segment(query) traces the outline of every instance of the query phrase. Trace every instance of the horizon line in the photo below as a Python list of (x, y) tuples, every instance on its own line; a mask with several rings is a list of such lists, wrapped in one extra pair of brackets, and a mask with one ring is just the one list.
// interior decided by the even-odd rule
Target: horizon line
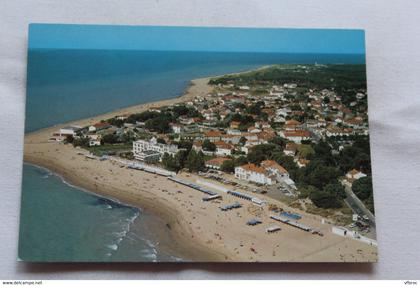
[(59, 47), (55, 48), (51, 47), (28, 47), (28, 50), (84, 50), (89, 51), (87, 50), (96, 51), (127, 51), (150, 52), (186, 52), (209, 53), (239, 53), (262, 54), (291, 54), (314, 55), (320, 55), (318, 54), (327, 55), (366, 55), (366, 53), (341, 53), (335, 52), (337, 53), (331, 52), (286, 52), (264, 51), (235, 51), (201, 50), (186, 50), (154, 49), (156, 50), (148, 49), (121, 48), (93, 48), (71, 47)]

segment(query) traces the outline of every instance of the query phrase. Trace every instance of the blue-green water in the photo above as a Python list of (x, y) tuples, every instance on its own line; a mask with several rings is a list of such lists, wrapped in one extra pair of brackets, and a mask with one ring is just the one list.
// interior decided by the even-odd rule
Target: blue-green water
[[(141, 103), (176, 97), (182, 95), (190, 80), (195, 78), (248, 70), (262, 65), (284, 63), (364, 63), (364, 57), (356, 55), (245, 53), (169, 52), (160, 52), (101, 50), (28, 50), (28, 67), (25, 132), (29, 132), (56, 124), (100, 114), (120, 108)], [(148, 233), (152, 229), (148, 226), (153, 217), (135, 208), (127, 206), (87, 193), (68, 184), (59, 177), (44, 169), (29, 165), (24, 165), (23, 172), (21, 222), (19, 245), (19, 259), (30, 261), (173, 261), (179, 259), (160, 250), (156, 245), (160, 242)]]
[(24, 169), (20, 232), (19, 258), (26, 261), (165, 261), (174, 261), (180, 259), (156, 250), (156, 241), (151, 240), (147, 232), (145, 221), (150, 217), (136, 208), (121, 204), (111, 200), (88, 193), (67, 183), (60, 177), (46, 169), (24, 163)]

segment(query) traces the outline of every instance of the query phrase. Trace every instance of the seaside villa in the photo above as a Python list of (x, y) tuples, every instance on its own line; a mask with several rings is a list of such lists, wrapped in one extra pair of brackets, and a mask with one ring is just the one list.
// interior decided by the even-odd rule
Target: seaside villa
[(241, 166), (235, 167), (235, 177), (239, 179), (260, 184), (268, 185), (272, 185), (278, 182), (282, 182), (294, 185), (294, 183), (289, 177), (289, 172), (276, 162), (272, 160), (266, 160), (262, 162), (260, 167), (252, 163), (249, 163)]
[[(155, 161), (158, 154), (160, 159), (164, 153), (166, 153), (173, 155), (177, 153), (178, 149), (177, 145), (158, 143), (154, 137), (148, 141), (144, 140), (138, 140), (133, 143), (133, 153), (135, 158), (139, 160), (144, 161), (150, 160)], [(153, 151), (154, 153), (150, 152)]]
[(251, 163), (246, 164), (241, 166), (235, 167), (235, 177), (239, 179), (257, 183), (260, 184), (266, 184), (270, 185), (274, 184), (274, 182), (273, 177), (269, 177), (268, 174), (264, 168), (256, 165), (252, 163)]

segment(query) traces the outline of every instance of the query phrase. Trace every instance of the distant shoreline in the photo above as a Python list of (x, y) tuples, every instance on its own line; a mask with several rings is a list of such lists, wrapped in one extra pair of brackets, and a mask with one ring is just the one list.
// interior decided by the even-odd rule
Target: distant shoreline
[[(225, 258), (221, 258), (219, 254), (202, 250), (200, 247), (193, 250), (186, 249), (182, 242), (174, 242), (177, 240), (183, 240), (176, 236), (179, 232), (175, 226), (178, 222), (175, 214), (156, 205), (150, 206), (145, 205), (127, 197), (117, 197), (111, 194), (113, 191), (112, 187), (106, 191), (99, 191), (88, 181), (81, 180), (79, 176), (73, 175), (63, 167), (55, 164), (51, 161), (45, 160), (39, 157), (25, 155), (26, 146), (24, 152), (24, 163), (50, 171), (68, 183), (73, 187), (88, 194), (107, 199), (128, 206), (137, 208), (141, 211), (145, 211), (155, 216), (157, 220), (161, 220), (160, 226), (167, 228), (160, 231), (159, 240), (159, 248), (173, 255), (179, 255), (187, 260), (201, 260), (206, 261), (225, 260)], [(66, 125), (83, 125), (97, 122), (101, 120), (129, 113), (141, 112), (153, 107), (157, 108), (168, 105), (185, 102), (201, 94), (205, 95), (206, 90), (200, 90), (203, 86), (207, 84), (209, 78), (202, 78), (191, 80), (184, 94), (175, 98), (140, 104), (117, 110), (103, 114), (97, 116), (56, 125), (25, 134), (25, 146), (28, 138), (30, 141), (32, 137), (40, 135), (43, 137), (55, 130)], [(171, 233), (173, 240), (169, 239), (164, 235), (168, 235), (167, 225), (171, 225)], [(189, 245), (189, 240), (184, 243)], [(158, 211), (154, 208), (161, 208)]]

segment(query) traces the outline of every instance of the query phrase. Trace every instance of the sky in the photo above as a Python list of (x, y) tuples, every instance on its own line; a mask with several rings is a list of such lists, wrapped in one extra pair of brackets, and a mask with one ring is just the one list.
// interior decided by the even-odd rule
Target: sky
[(156, 26), (129, 26), (107, 25), (77, 25), (55, 24), (29, 24), (29, 49), (41, 48), (54, 49), (103, 49), (173, 51), (203, 51), (226, 52), (262, 52), (299, 53), (365, 54), (364, 30), (324, 29), (288, 29), (266, 28), (232, 28), (210, 27), (178, 27)]

